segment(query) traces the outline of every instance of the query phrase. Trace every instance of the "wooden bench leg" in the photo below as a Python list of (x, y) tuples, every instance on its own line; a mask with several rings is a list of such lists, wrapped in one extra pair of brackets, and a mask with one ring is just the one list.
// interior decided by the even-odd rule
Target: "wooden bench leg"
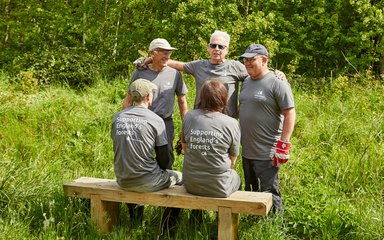
[(91, 217), (93, 221), (95, 221), (96, 224), (100, 232), (105, 233), (110, 232), (115, 224), (117, 223), (119, 212), (119, 207), (120, 203), (116, 202), (114, 202), (102, 201), (99, 195), (91, 195)]
[(218, 226), (218, 239), (221, 240), (233, 240), (237, 239), (239, 220), (239, 214), (232, 213), (232, 209), (227, 207), (219, 207), (218, 213), (219, 217)]

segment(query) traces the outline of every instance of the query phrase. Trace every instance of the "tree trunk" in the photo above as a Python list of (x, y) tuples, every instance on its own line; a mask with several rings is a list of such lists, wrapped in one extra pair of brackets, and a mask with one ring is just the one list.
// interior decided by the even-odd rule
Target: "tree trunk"
[[(83, 47), (85, 47), (86, 41), (86, 32), (87, 14), (85, 10), (84, 10), (83, 14), (83, 27), (82, 42)], [(83, 0), (83, 5), (84, 9), (85, 9), (86, 9), (86, 0)]]
[(121, 15), (122, 15), (121, 11), (120, 10), (116, 25), (115, 40), (113, 51), (113, 58), (115, 62), (116, 60), (117, 49), (118, 41), (118, 36), (120, 24)]

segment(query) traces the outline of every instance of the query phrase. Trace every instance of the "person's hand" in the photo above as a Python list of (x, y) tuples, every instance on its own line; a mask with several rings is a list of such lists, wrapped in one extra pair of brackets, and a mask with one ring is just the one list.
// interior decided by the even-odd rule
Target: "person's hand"
[(177, 155), (184, 154), (182, 150), (182, 146), (181, 139), (180, 136), (175, 146), (175, 150), (177, 154)]
[(144, 70), (148, 68), (148, 63), (149, 65), (152, 61), (152, 58), (150, 57), (141, 57), (137, 59), (132, 63), (134, 64), (136, 69), (140, 70)]
[(276, 76), (279, 80), (286, 81), (287, 81), (286, 75), (281, 71), (279, 70), (275, 70), (274, 72)]
[(291, 143), (288, 141), (278, 140), (276, 146), (276, 151), (273, 157), (274, 165), (276, 167), (280, 165), (278, 164), (283, 164), (287, 162), (289, 158), (289, 151), (291, 147)]

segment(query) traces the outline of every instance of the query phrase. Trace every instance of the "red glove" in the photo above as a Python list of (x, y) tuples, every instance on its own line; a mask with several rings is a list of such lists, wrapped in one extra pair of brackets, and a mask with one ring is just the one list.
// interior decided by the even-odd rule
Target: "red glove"
[(276, 168), (279, 164), (283, 164), (287, 162), (289, 158), (289, 151), (291, 147), (291, 143), (288, 141), (278, 140), (276, 146), (276, 151), (273, 157), (274, 165)]

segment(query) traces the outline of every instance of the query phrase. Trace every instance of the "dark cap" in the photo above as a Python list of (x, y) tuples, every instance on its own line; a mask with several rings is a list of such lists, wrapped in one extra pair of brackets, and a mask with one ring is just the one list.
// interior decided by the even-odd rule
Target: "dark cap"
[(261, 55), (268, 56), (268, 52), (266, 48), (263, 45), (259, 44), (252, 44), (246, 49), (245, 53), (240, 56), (242, 58), (250, 58), (254, 57), (258, 55)]

